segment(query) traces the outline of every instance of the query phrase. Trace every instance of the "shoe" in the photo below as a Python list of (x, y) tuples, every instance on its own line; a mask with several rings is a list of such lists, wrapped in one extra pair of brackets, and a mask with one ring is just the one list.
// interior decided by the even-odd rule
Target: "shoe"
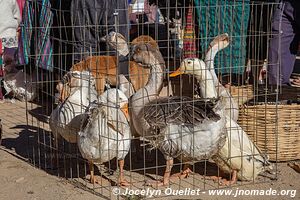
[(296, 87), (300, 87), (300, 76), (297, 78), (291, 78), (290, 81), (291, 86)]

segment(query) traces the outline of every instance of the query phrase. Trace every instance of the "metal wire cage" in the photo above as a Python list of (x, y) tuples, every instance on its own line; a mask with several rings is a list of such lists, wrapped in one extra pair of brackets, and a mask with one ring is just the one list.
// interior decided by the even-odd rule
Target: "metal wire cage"
[[(93, 122), (91, 115), (97, 119), (104, 112), (115, 109), (118, 116), (122, 112), (119, 105), (102, 103), (99, 97), (93, 97), (95, 91), (105, 99), (121, 96), (102, 95), (109, 87), (126, 88), (127, 97), (146, 84), (152, 71), (132, 61), (128, 60), (129, 55), (123, 56), (121, 50), (109, 44), (109, 39), (105, 38), (113, 31), (123, 35), (128, 46), (133, 49), (147, 42), (153, 51), (160, 51), (163, 58), (164, 69), (156, 75), (164, 78), (160, 84), (161, 90), (159, 96), (165, 98), (177, 96), (179, 100), (175, 103), (168, 99), (164, 104), (154, 103), (155, 112), (163, 107), (171, 114), (175, 104), (179, 104), (176, 118), (185, 114), (184, 105), (194, 106), (203, 100), (203, 91), (209, 87), (206, 80), (200, 94), (198, 81), (192, 75), (182, 75), (176, 78), (170, 78), (169, 73), (174, 72), (186, 58), (198, 58), (210, 63), (206, 56), (212, 41), (216, 36), (227, 33), (229, 45), (218, 53), (212, 62), (221, 86), (240, 105), (266, 104), (271, 101), (278, 100), (278, 90), (269, 89), (267, 82), (268, 77), (264, 74), (268, 56), (269, 40), (277, 34), (271, 31), (271, 19), (276, 3), (268, 3), (244, 1), (148, 1), (149, 5), (140, 7), (139, 4), (131, 4), (127, 10), (127, 2), (122, 6), (119, 0), (109, 4), (105, 1), (97, 1), (93, 4), (89, 1), (62, 1), (26, 1), (22, 29), (25, 70), (31, 77), (27, 82), (38, 86), (37, 97), (34, 101), (26, 101), (28, 142), (27, 149), (29, 162), (53, 175), (65, 178), (75, 185), (107, 199), (118, 198), (131, 198), (132, 194), (115, 196), (116, 188), (125, 191), (119, 184), (121, 175), (120, 166), (115, 157), (107, 162), (101, 162), (101, 156), (95, 160), (95, 174), (104, 178), (94, 184), (86, 178), (90, 173), (92, 164), (82, 157), (82, 152), (78, 148), (78, 134), (83, 132), (84, 124)], [(158, 133), (150, 136), (147, 131), (134, 130), (131, 115), (128, 124), (131, 136), (123, 140), (130, 141), (130, 147), (125, 158), (124, 175), (129, 184), (128, 188), (136, 190), (148, 190), (145, 181), (162, 178), (166, 167), (165, 154), (154, 145), (157, 140), (165, 141), (160, 133), (159, 127), (151, 131)], [(190, 115), (192, 119), (190, 135), (194, 135), (190, 141), (182, 140), (178, 151), (173, 154), (174, 160), (172, 173), (179, 173), (185, 170), (185, 164), (191, 164), (190, 168), (193, 172), (186, 178), (173, 180), (166, 186), (173, 189), (197, 189), (203, 190), (217, 189), (223, 186), (210, 180), (209, 176), (222, 174), (220, 168), (211, 159), (213, 155), (197, 159), (193, 155), (199, 150), (193, 145), (204, 138), (196, 137), (194, 127), (196, 110), (192, 107)], [(98, 123), (95, 145), (93, 150), (103, 154), (101, 142), (108, 140), (107, 152), (113, 154), (120, 151), (120, 146), (115, 147), (111, 144), (117, 142), (125, 136), (121, 134), (115, 137), (110, 135), (100, 135), (114, 125), (117, 132), (122, 124), (119, 118), (108, 125)], [(274, 174), (269, 174), (245, 181), (238, 181), (237, 184), (240, 188), (244, 185), (254, 184), (271, 181), (277, 177), (276, 169)], [(268, 149), (260, 147), (259, 156), (254, 150), (252, 155), (246, 155), (251, 159), (268, 155)], [(204, 105), (204, 116), (208, 118), (210, 106), (207, 101)], [(232, 124), (228, 122), (226, 136), (231, 139)], [(190, 159), (185, 161), (184, 147), (189, 147)], [(63, 115), (49, 117), (55, 109)], [(227, 139), (228, 151), (233, 151), (231, 141)], [(152, 198), (170, 195), (157, 192)], [(234, 117), (232, 104), (229, 108), (229, 117)], [(75, 141), (67, 141), (70, 135), (75, 136)], [(168, 137), (170, 147), (172, 151), (172, 137)], [(246, 154), (240, 157), (242, 167), (244, 161)], [(162, 60), (157, 59), (155, 65), (162, 65)], [(133, 85), (131, 90), (126, 80), (130, 80)], [(137, 108), (129, 104), (129, 112)], [(246, 126), (238, 126), (247, 134)], [(49, 126), (54, 117), (52, 132)], [(217, 99), (219, 98), (221, 90), (217, 89)], [(59, 128), (66, 133), (61, 137)], [(71, 121), (76, 117), (80, 118), (72, 124)], [(275, 131), (278, 125), (276, 121), (273, 125)], [(125, 79), (120, 78), (119, 74), (125, 74)], [(208, 98), (214, 104), (218, 100)], [(220, 118), (230, 120), (222, 114)], [(230, 154), (226, 162), (231, 163)], [(160, 123), (162, 119), (158, 118), (155, 122)], [(147, 195), (139, 198), (151, 198)], [(147, 114), (144, 109), (143, 117)], [(147, 106), (144, 102), (141, 107)], [(269, 142), (266, 136), (265, 143)], [(231, 170), (227, 177), (232, 175)], [(185, 96), (190, 97), (186, 101)], [(256, 149), (255, 144), (251, 148)], [(143, 98), (148, 94), (143, 94)], [(218, 149), (222, 149), (222, 144)]]

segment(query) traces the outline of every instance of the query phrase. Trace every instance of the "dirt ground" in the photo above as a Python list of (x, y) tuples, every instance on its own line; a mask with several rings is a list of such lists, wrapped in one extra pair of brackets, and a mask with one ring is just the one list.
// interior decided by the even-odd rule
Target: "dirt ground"
[[(87, 182), (84, 178), (86, 166), (76, 159), (77, 164), (73, 167), (68, 161), (74, 162), (73, 158), (64, 158), (63, 171), (52, 169), (48, 159), (42, 157), (50, 156), (41, 146), (48, 144), (49, 131), (47, 123), (47, 117), (51, 108), (47, 109), (42, 109), (40, 105), (17, 102), (13, 103), (5, 102), (0, 105), (0, 110), (3, 127), (3, 139), (0, 148), (0, 199), (23, 199), (27, 200), (50, 199), (110, 199), (141, 199), (136, 196), (129, 198), (125, 198), (113, 195), (109, 190), (115, 190), (116, 186), (109, 186), (101, 188), (96, 188)], [(300, 175), (284, 163), (278, 163), (277, 168), (277, 180), (275, 175), (268, 175), (259, 177), (254, 183), (238, 182), (233, 188), (225, 188), (234, 192), (238, 190), (275, 190), (279, 192), (282, 190), (296, 190), (297, 194), (283, 196), (279, 195), (271, 196), (266, 195), (262, 196), (250, 196), (242, 195), (235, 198), (232, 194), (227, 196), (209, 195), (207, 190), (218, 188), (218, 184), (208, 180), (203, 180), (200, 175), (205, 164), (199, 164), (195, 165), (195, 173), (190, 177), (181, 181), (173, 182), (170, 187), (174, 190), (188, 188), (205, 190), (206, 192), (198, 195), (186, 196), (169, 196), (165, 195), (153, 197), (152, 199), (158, 199), (162, 198), (169, 199), (206, 199), (211, 200), (226, 199), (274, 199), (278, 200), (289, 199), (300, 199), (300, 188), (299, 181)], [(132, 181), (133, 185), (132, 189), (137, 190), (147, 189), (142, 184), (145, 178), (155, 177), (153, 171), (133, 170), (129, 172), (129, 165), (126, 168), (126, 177)], [(32, 141), (37, 138), (36, 133), (43, 133), (38, 138), (40, 146), (33, 145)], [(209, 164), (205, 167), (212, 169), (216, 167)], [(28, 118), (26, 118), (26, 106), (29, 111)], [(133, 159), (133, 162), (139, 163), (139, 159)], [(33, 114), (35, 113), (41, 113), (40, 117)], [(111, 175), (111, 179), (116, 179), (115, 175)], [(175, 167), (174, 172), (180, 169)], [(33, 112), (41, 110), (43, 112)], [(79, 174), (78, 169), (82, 169)], [(26, 120), (26, 119), (28, 119), (28, 126)], [(161, 191), (165, 191), (164, 187)], [(163, 173), (159, 172), (160, 176)], [(131, 169), (135, 168), (131, 166)]]

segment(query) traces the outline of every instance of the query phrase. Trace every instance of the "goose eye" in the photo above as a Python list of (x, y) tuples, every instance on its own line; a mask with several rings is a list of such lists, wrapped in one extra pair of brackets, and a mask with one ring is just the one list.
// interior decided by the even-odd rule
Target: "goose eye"
[(188, 60), (188, 64), (191, 64), (193, 62), (189, 61)]

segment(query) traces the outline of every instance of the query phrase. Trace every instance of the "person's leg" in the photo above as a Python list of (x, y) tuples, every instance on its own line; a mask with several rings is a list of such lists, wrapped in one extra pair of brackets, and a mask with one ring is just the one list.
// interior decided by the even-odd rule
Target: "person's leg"
[[(0, 100), (3, 100), (3, 95), (2, 91), (3, 83), (2, 84), (4, 73), (3, 74), (4, 69), (3, 71), (2, 57), (2, 54), (0, 54), (1, 58), (0, 59), (1, 59), (0, 68)], [(0, 41), (1, 43), (1, 39)], [(2, 48), (1, 46), (0, 48)]]
[[(293, 4), (294, 7), (297, 12), (294, 12), (294, 16), (296, 29), (296, 34), (294, 42), (295, 48), (296, 50), (300, 51), (300, 12), (298, 12), (300, 9), (300, 1), (294, 1)], [(295, 86), (300, 87), (300, 76), (296, 74), (295, 75), (293, 78), (293, 80), (292, 85)], [(296, 65), (295, 66), (296, 68)]]
[[(115, 8), (117, 9), (113, 9), (112, 12), (115, 12), (115, 10), (118, 14), (112, 23), (113, 24), (115, 25), (114, 31), (119, 33), (123, 35), (128, 42), (129, 38), (129, 31), (128, 8), (128, 1), (126, 0), (116, 0), (112, 1), (114, 2), (116, 6)], [(129, 72), (128, 67), (128, 59), (125, 58), (121, 56), (119, 58), (119, 65), (118, 74), (122, 74), (126, 76), (127, 80), (128, 78), (128, 76), (127, 76)], [(116, 25), (115, 23), (116, 20)]]
[[(127, 0), (114, 0), (110, 1), (104, 0), (72, 0), (71, 10), (72, 24), (74, 27), (74, 36), (75, 40), (74, 51), (74, 61), (76, 62), (80, 61), (84, 58), (91, 55), (98, 55), (100, 48), (99, 46), (100, 42), (100, 38), (108, 34), (112, 31), (120, 32), (126, 39), (128, 41), (128, 26)], [(119, 74), (128, 75), (128, 61), (121, 56), (119, 59)], [(108, 53), (113, 56), (113, 50), (108, 48), (105, 50), (110, 52)], [(120, 14), (115, 18), (114, 14), (116, 11)], [(116, 26), (118, 30), (115, 30)]]
[(294, 13), (295, 26), (295, 30), (296, 34), (294, 42), (295, 46), (295, 49), (296, 53), (300, 52), (300, 1), (294, 1), (293, 5), (294, 7), (295, 12)]
[(294, 16), (293, 18), (294, 9), (290, 2), (286, 2), (280, 6), (275, 10), (272, 22), (272, 33), (273, 35), (270, 41), (269, 54), (268, 76), (269, 80), (269, 84), (274, 85), (278, 83), (284, 85), (290, 84), (289, 78), (293, 70), (293, 67), (295, 62), (296, 56), (291, 48), (291, 45), (294, 40), (295, 36), (294, 23)]
[(71, 16), (75, 43), (74, 46), (74, 61), (76, 62), (80, 61), (88, 56), (93, 55), (97, 55), (99, 50), (99, 46), (100, 40), (98, 32), (101, 32), (101, 25), (100, 20), (103, 16), (105, 9), (104, 0), (73, 0), (71, 4)]
[(83, 37), (85, 30), (84, 31), (85, 22), (84, 24), (83, 13), (82, 2), (79, 0), (72, 0), (71, 5), (71, 18), (73, 30), (73, 36), (74, 44), (73, 59), (75, 63), (80, 61), (81, 59), (82, 61), (82, 53), (84, 50), (83, 46), (84, 44)]
[(13, 73), (17, 73), (19, 71), (16, 68), (17, 61), (16, 63), (17, 56), (16, 58), (17, 52), (17, 48), (15, 47), (11, 47), (13, 48), (4, 48), (3, 59), (4, 66), (4, 70), (5, 74)]

